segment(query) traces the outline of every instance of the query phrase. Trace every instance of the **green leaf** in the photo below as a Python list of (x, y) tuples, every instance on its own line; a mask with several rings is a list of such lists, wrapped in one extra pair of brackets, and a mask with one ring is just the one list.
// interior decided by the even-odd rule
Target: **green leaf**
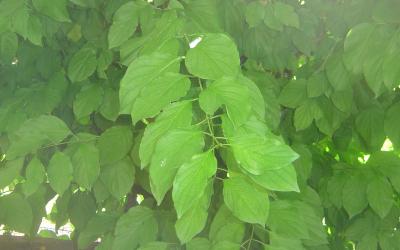
[(258, 2), (251, 2), (249, 5), (248, 3), (245, 13), (246, 22), (249, 24), (250, 27), (258, 26), (257, 25), (263, 22), (265, 13), (263, 5), (262, 5)]
[(101, 135), (98, 140), (97, 146), (99, 150), (100, 154), (100, 164), (110, 164), (118, 161), (124, 158), (130, 151), (132, 147), (133, 143), (133, 134), (131, 128), (127, 126), (114, 126), (104, 131)]
[(177, 221), (175, 225), (176, 233), (181, 243), (184, 244), (188, 242), (195, 236), (203, 230), (206, 224), (208, 215), (208, 209), (211, 199), (212, 194), (213, 192), (212, 185), (208, 185), (208, 186), (203, 195), (200, 199), (193, 203), (191, 208), (181, 217)]
[(341, 111), (346, 113), (350, 113), (352, 109), (353, 105), (353, 91), (351, 88), (343, 91), (336, 91), (332, 93), (331, 98), (332, 101), (335, 106)]
[(73, 82), (77, 82), (82, 81), (86, 79), (94, 73), (97, 67), (97, 65), (96, 50), (90, 47), (83, 47), (73, 55), (69, 62), (68, 67), (68, 76), (71, 80)]
[(33, 44), (38, 46), (42, 46), (43, 26), (40, 20), (37, 16), (31, 15), (27, 23), (27, 36), (28, 40), (32, 42)]
[(284, 106), (291, 108), (296, 108), (302, 104), (306, 99), (307, 101), (307, 84), (306, 80), (302, 79), (297, 79), (299, 80), (291, 80), (282, 90), (279, 96), (279, 103)]
[(209, 233), (209, 238), (213, 243), (223, 241), (228, 241), (236, 243), (241, 243), (243, 239), (245, 231), (245, 227), (244, 223), (232, 215), (231, 211), (224, 205), (221, 205), (215, 216), (212, 221)]
[(213, 245), (212, 250), (239, 250), (241, 249), (241, 245), (240, 244), (227, 241), (220, 241)]
[(344, 64), (342, 60), (342, 56), (339, 54), (340, 55), (335, 55), (330, 57), (327, 62), (325, 68), (327, 77), (333, 88), (338, 91), (343, 90), (349, 89), (350, 86), (351, 88), (352, 81), (351, 77), (349, 73), (346, 69)]
[(73, 178), (73, 167), (70, 158), (65, 154), (61, 152), (56, 152), (52, 157), (49, 163), (47, 171), (49, 181), (50, 185), (59, 195), (63, 195), (63, 194), (68, 188)]
[(274, 30), (281, 31), (283, 30), (283, 24), (274, 13), (274, 5), (270, 4), (266, 4), (268, 5), (265, 8), (264, 21), (265, 25)]
[(178, 72), (180, 57), (164, 53), (155, 52), (151, 54), (139, 57), (130, 64), (120, 84), (120, 90), (119, 94), (120, 98), (120, 113), (125, 114), (131, 114), (133, 107), (137, 101), (137, 100), (142, 94), (143, 89), (147, 86), (152, 85), (155, 80), (158, 79), (168, 72)]
[(173, 183), (173, 187), (172, 196), (174, 203), (175, 208), (177, 213), (179, 219), (185, 212), (189, 210), (193, 203), (201, 198), (206, 188), (210, 178), (216, 173), (217, 167), (217, 162), (213, 153), (213, 151), (208, 151), (208, 152), (198, 155), (193, 156), (191, 160), (180, 167)]
[(100, 85), (94, 84), (85, 85), (78, 94), (77, 94), (73, 103), (73, 110), (76, 118), (80, 123), (85, 124), (89, 123), (89, 118), (90, 114), (98, 109), (103, 99), (103, 90)]
[(132, 208), (126, 213), (120, 217), (116, 225), (115, 232), (114, 231), (115, 238), (113, 244), (112, 249), (127, 250), (135, 249), (139, 244), (143, 244), (154, 241), (157, 236), (158, 226), (157, 221), (152, 210), (148, 208), (140, 206), (137, 206)]
[(154, 196), (158, 203), (160, 205), (166, 193), (172, 186), (176, 174), (181, 165), (190, 160), (192, 156), (201, 151), (204, 146), (204, 141), (202, 132), (193, 128), (191, 129), (178, 129), (172, 130), (167, 133), (158, 141), (153, 155), (151, 160), (151, 164), (149, 169), (151, 189)]
[(398, 1), (394, 0), (384, 0), (376, 3), (373, 10), (373, 18), (380, 23), (400, 23), (400, 19), (398, 15), (397, 14), (396, 9), (400, 8), (400, 5)]
[(113, 196), (117, 199), (121, 199), (128, 193), (129, 193), (133, 185), (135, 176), (135, 170), (134, 166), (132, 162), (128, 157), (117, 162), (107, 165), (102, 166), (100, 178), (112, 196)]
[[(246, 76), (239, 75), (238, 78), (241, 84), (245, 85), (247, 87), (250, 97), (250, 102), (252, 110), (256, 116), (259, 120), (264, 121), (266, 118), (266, 109), (270, 110), (270, 109), (275, 107), (270, 107), (270, 102), (266, 103), (264, 99), (264, 94), (263, 96), (262, 90), (264, 90), (262, 86), (259, 86), (249, 78), (245, 77)], [(267, 93), (265, 93), (268, 99), (269, 98), (270, 98)]]
[(342, 198), (343, 188), (345, 184), (348, 177), (348, 175), (341, 173), (337, 174), (335, 174), (329, 181), (327, 185), (327, 191), (329, 196), (329, 200), (338, 208), (342, 208)]
[(108, 232), (111, 232), (114, 228), (117, 221), (117, 217), (115, 214), (103, 213), (99, 213), (91, 218), (85, 227), (82, 232), (80, 232), (78, 240), (78, 246), (81, 250), (82, 249), (86, 248), (98, 238)]
[(218, 4), (213, 0), (204, 0), (202, 1), (191, 1), (187, 4), (180, 1), (178, 2), (184, 6), (185, 13), (191, 23), (190, 24), (194, 27), (190, 27), (197, 32), (199, 31), (204, 32), (212, 32), (214, 33), (221, 32), (221, 28), (219, 26), (218, 14), (217, 10)]
[(385, 139), (384, 130), (384, 114), (383, 110), (378, 107), (371, 107), (360, 112), (357, 116), (355, 121), (355, 125), (357, 130), (370, 148), (375, 149), (380, 149)]
[(308, 97), (312, 98), (313, 97), (317, 97), (323, 95), (327, 90), (329, 86), (329, 84), (327, 78), (324, 73), (316, 73), (318, 74), (313, 74), (307, 81), (307, 91)]
[(2, 189), (9, 185), (14, 179), (18, 177), (23, 166), (23, 162), (24, 160), (23, 158), (20, 158), (9, 161), (8, 160), (4, 166), (0, 166), (0, 189)]
[(23, 233), (29, 234), (31, 229), (33, 220), (33, 216), (32, 209), (28, 201), (21, 195), (15, 192), (12, 193), (12, 194), (0, 197), (0, 220), (9, 228), (18, 232)]
[(230, 38), (222, 34), (209, 34), (201, 38), (201, 41), (193, 48), (189, 49), (188, 54), (187, 52), (185, 63), (190, 73), (201, 78), (215, 80), (224, 76), (236, 76), (240, 68), (240, 58), (236, 46)]
[(140, 146), (139, 150), (139, 154), (141, 162), (143, 168), (149, 164), (155, 148), (156, 144), (161, 137), (169, 131), (178, 128), (186, 128), (190, 126), (192, 121), (192, 103), (189, 101), (184, 101), (180, 102), (174, 103), (165, 108), (164, 111), (157, 118), (155, 122), (148, 125), (145, 130)]
[(104, 91), (103, 101), (99, 108), (99, 113), (105, 118), (111, 121), (115, 121), (118, 117), (120, 108), (119, 103), (119, 96), (118, 91), (115, 90), (110, 88), (105, 88)]
[(280, 2), (276, 2), (273, 7), (274, 7), (274, 13), (277, 20), (278, 20), (285, 25), (297, 28), (299, 28), (299, 18), (293, 7), (289, 5)]
[(397, 155), (392, 152), (379, 151), (370, 155), (370, 157), (368, 160), (367, 165), (370, 166), (375, 169), (382, 173), (384, 176), (388, 177), (395, 190), (398, 192), (400, 191), (400, 159)]
[[(121, 48), (121, 60), (124, 65), (128, 65), (139, 55), (148, 55), (154, 52), (164, 53), (166, 54), (177, 55), (180, 47), (181, 46), (177, 39), (177, 36), (181, 31), (183, 24), (183, 19), (177, 17), (176, 11), (171, 11), (169, 12), (164, 12), (164, 13), (159, 20), (158, 18), (153, 27), (153, 22), (148, 23), (152, 25), (152, 29), (149, 33), (144, 36), (139, 37), (135, 37), (122, 45)], [(147, 5), (148, 7), (151, 5)]]
[(69, 14), (66, 7), (67, 7), (67, 1), (65, 0), (33, 0), (32, 3), (35, 8), (40, 12), (59, 22), (70, 22)]
[(151, 242), (144, 245), (137, 249), (139, 250), (168, 250), (170, 243), (164, 242)]
[(189, 79), (185, 76), (177, 73), (166, 73), (153, 81), (149, 84), (144, 87), (133, 106), (131, 113), (132, 119), (134, 123), (144, 118), (152, 117), (156, 115), (166, 106), (172, 102), (178, 100), (182, 97), (185, 96), (190, 87), (190, 83)]
[(228, 77), (224, 77), (220, 79), (209, 84), (209, 86), (205, 90), (200, 93), (199, 100), (200, 106), (207, 114), (212, 114), (223, 104), (225, 105), (228, 116), (235, 124), (239, 125), (243, 123), (248, 119), (251, 110), (249, 90), (246, 86), (242, 84), (241, 80), (238, 78)]
[(294, 119), (294, 125), (297, 131), (305, 129), (311, 125), (315, 118), (316, 121), (317, 120), (322, 117), (322, 112), (319, 107), (316, 101), (312, 100), (308, 100), (301, 105), (295, 110)]
[(25, 171), (25, 175), (26, 181), (23, 185), (23, 191), (26, 196), (30, 196), (32, 194), (36, 192), (39, 187), (43, 182), (45, 179), (45, 169), (42, 163), (39, 159), (35, 157), (29, 163)]
[(317, 99), (318, 105), (322, 111), (322, 115), (323, 114), (321, 118), (315, 121), (316, 124), (320, 131), (330, 136), (340, 127), (343, 121), (346, 117), (346, 115), (340, 111), (333, 105), (332, 101), (327, 98), (323, 96), (321, 96), (321, 97)]
[(257, 223), (264, 227), (268, 217), (269, 211), (269, 203), (268, 194), (266, 191), (262, 190), (251, 183), (243, 176), (237, 175), (239, 176), (233, 176), (228, 179), (224, 180), (224, 187), (223, 191), (224, 201), (227, 206), (232, 212), (236, 217), (245, 222), (250, 223)]
[(100, 172), (99, 155), (99, 151), (94, 145), (90, 144), (80, 144), (77, 149), (74, 153), (72, 157), (72, 162), (74, 169), (74, 180), (82, 187), (86, 189), (91, 189), (91, 188), (98, 177)]
[(113, 48), (119, 46), (124, 42), (128, 40), (130, 36), (132, 36), (135, 31), (139, 21), (140, 6), (137, 2), (130, 1), (120, 7), (115, 13), (113, 17), (113, 22), (110, 28), (108, 35), (108, 40), (109, 48)]
[(17, 52), (18, 48), (18, 37), (15, 33), (11, 32), (5, 32), (0, 35), (0, 61), (1, 61), (6, 64), (11, 64)]
[(263, 187), (270, 190), (279, 191), (287, 191), (285, 192), (294, 191), (299, 192), (299, 188), (297, 182), (297, 177), (295, 168), (291, 165), (289, 165), (279, 169), (265, 171), (260, 175), (247, 174), (254, 182)]
[(6, 154), (8, 159), (13, 159), (19, 156), (22, 156), (30, 152), (34, 151), (38, 149), (43, 145), (52, 145), (60, 143), (63, 140), (71, 133), (69, 129), (62, 120), (54, 116), (48, 115), (43, 115), (38, 117), (27, 120), (19, 127), (15, 133), (15, 135), (12, 139), (11, 145)]
[(368, 205), (367, 194), (366, 195), (367, 185), (368, 185), (367, 181), (363, 175), (358, 173), (347, 178), (343, 188), (342, 195), (343, 205), (344, 209), (348, 212), (349, 216), (352, 217), (362, 212)]
[(400, 78), (400, 67), (396, 62), (397, 59), (400, 55), (400, 50), (398, 45), (400, 41), (400, 36), (399, 34), (395, 34), (391, 40), (391, 42), (389, 43), (385, 57), (383, 59), (382, 71), (383, 75), (383, 79), (386, 86), (390, 89), (395, 88), (397, 83)]
[(305, 219), (305, 223), (307, 223), (302, 227), (306, 227), (308, 231), (309, 235), (309, 238), (304, 242), (308, 245), (323, 245), (328, 243), (327, 238), (328, 235), (324, 226), (321, 222), (323, 220), (322, 215), (318, 215), (316, 211), (315, 207), (303, 202), (296, 202), (297, 207), (300, 208), (301, 214), (301, 216)]
[(363, 63), (359, 62), (364, 62), (368, 60), (369, 54), (369, 44), (374, 37), (375, 29), (375, 25), (368, 23), (362, 23), (352, 28), (348, 34), (344, 43), (344, 62), (347, 68), (354, 73), (358, 74), (362, 72), (363, 67)]
[(208, 250), (211, 248), (211, 244), (208, 239), (204, 238), (203, 238), (198, 237), (194, 238), (186, 244), (186, 249), (189, 250)]
[(382, 218), (383, 218), (388, 214), (391, 209), (393, 205), (393, 191), (391, 185), (387, 179), (383, 177), (379, 177), (374, 179), (368, 184), (367, 191), (367, 195), (368, 201), (372, 209)]
[(277, 200), (270, 203), (270, 212), (267, 225), (271, 228), (272, 231), (278, 234), (283, 237), (289, 238), (304, 239), (309, 239), (309, 233), (306, 226), (306, 221), (301, 212), (300, 208), (293, 202), (285, 200)]
[(273, 137), (264, 137), (254, 134), (249, 134), (247, 135), (242, 135), (231, 137), (230, 136), (229, 141), (238, 164), (245, 170), (254, 175), (260, 175), (266, 172), (266, 171), (279, 169), (287, 166), (298, 158), (298, 154), (293, 151), (290, 147)]
[(70, 220), (73, 225), (77, 230), (81, 231), (85, 228), (87, 224), (96, 213), (96, 209), (97, 209), (95, 201), (93, 197), (90, 193), (86, 192), (76, 191), (78, 192), (73, 193), (68, 205), (68, 213)]
[(400, 145), (400, 130), (398, 129), (400, 126), (400, 118), (398, 115), (400, 112), (400, 102), (398, 102), (394, 104), (386, 111), (385, 115), (384, 124), (384, 129), (385, 133), (389, 138), (396, 148)]
[(305, 249), (300, 239), (294, 239), (281, 236), (280, 235), (273, 232), (271, 232), (270, 235), (270, 243), (266, 249), (271, 250), (305, 250)]

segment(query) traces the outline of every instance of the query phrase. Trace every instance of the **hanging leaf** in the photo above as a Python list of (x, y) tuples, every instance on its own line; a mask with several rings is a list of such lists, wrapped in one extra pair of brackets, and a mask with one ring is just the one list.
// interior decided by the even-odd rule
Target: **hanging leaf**
[(206, 188), (210, 178), (215, 174), (217, 167), (217, 163), (212, 151), (208, 151), (208, 152), (198, 155), (193, 156), (191, 160), (187, 163), (183, 164), (178, 171), (173, 184), (173, 190), (172, 195), (174, 203), (175, 208), (177, 212), (179, 218), (191, 207), (193, 203), (201, 198)]
[(103, 166), (101, 171), (100, 178), (104, 184), (107, 188), (111, 195), (118, 199), (123, 198), (126, 194), (130, 192), (134, 182), (135, 173), (135, 169), (133, 164), (129, 158), (125, 158), (117, 162), (107, 165)]
[(77, 82), (85, 80), (95, 72), (97, 65), (96, 56), (96, 52), (93, 48), (89, 47), (83, 47), (83, 48), (76, 52), (71, 59), (68, 66), (68, 75), (72, 82)]
[(74, 180), (82, 187), (87, 189), (91, 189), (91, 188), (98, 177), (100, 172), (99, 155), (99, 151), (94, 145), (90, 144), (80, 144), (75, 152), (72, 157), (72, 162), (74, 169), (73, 174), (74, 172)]
[(59, 195), (63, 195), (69, 186), (73, 178), (73, 167), (70, 158), (65, 154), (61, 152), (56, 152), (51, 159), (48, 166), (47, 172), (50, 185)]
[(97, 147), (99, 149), (100, 157), (100, 164), (110, 164), (118, 161), (125, 157), (130, 151), (132, 147), (133, 143), (133, 135), (131, 129), (127, 126), (115, 126), (108, 129), (102, 133), (98, 140)]
[(36, 192), (39, 187), (43, 182), (45, 179), (45, 169), (43, 165), (39, 159), (35, 158), (33, 158), (29, 163), (25, 171), (25, 175), (26, 181), (23, 186), (23, 190), (25, 195), (28, 196)]
[(393, 191), (391, 186), (389, 182), (386, 178), (377, 178), (368, 184), (367, 191), (367, 195), (368, 201), (373, 210), (383, 219), (389, 212), (393, 205)]
[(187, 128), (191, 125), (192, 117), (192, 105), (190, 101), (183, 101), (181, 102), (173, 103), (166, 108), (161, 115), (157, 118), (155, 122), (147, 126), (145, 131), (141, 142), (139, 151), (140, 159), (142, 164), (142, 168), (148, 165), (153, 154), (156, 144), (161, 137), (169, 131), (178, 128)]
[(179, 129), (171, 130), (166, 134), (157, 142), (155, 150), (151, 160), (151, 164), (149, 169), (151, 189), (153, 194), (159, 205), (160, 205), (166, 193), (172, 186), (176, 174), (181, 165), (190, 160), (192, 156), (201, 151), (204, 146), (203, 136), (201, 132), (193, 128), (194, 129)]
[(8, 225), (11, 229), (20, 232), (28, 234), (31, 229), (33, 221), (33, 214), (32, 209), (28, 201), (21, 195), (17, 193), (12, 194), (0, 197), (0, 220), (4, 223)]
[(140, 206), (131, 208), (127, 213), (120, 217), (116, 225), (114, 234), (115, 236), (112, 247), (114, 249), (128, 250), (129, 249), (135, 248), (140, 244), (154, 241), (156, 238), (158, 229), (158, 225), (154, 215), (153, 211), (148, 208)]

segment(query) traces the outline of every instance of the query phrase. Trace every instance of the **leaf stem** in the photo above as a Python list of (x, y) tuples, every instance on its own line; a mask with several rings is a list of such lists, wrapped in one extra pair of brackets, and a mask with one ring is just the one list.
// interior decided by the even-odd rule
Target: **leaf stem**
[(253, 242), (254, 232), (254, 225), (252, 225), (251, 233), (248, 245), (247, 246), (247, 250), (249, 250), (251, 246), (252, 240)]

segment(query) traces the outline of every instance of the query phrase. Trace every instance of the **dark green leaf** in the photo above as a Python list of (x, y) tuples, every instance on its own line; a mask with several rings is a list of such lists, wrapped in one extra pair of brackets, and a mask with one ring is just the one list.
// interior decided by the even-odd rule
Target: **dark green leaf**
[(368, 184), (365, 178), (362, 174), (356, 174), (348, 177), (343, 187), (342, 196), (343, 206), (350, 216), (350, 218), (362, 212), (368, 205), (367, 195), (366, 193)]
[(61, 152), (56, 152), (51, 159), (48, 166), (47, 172), (49, 180), (50, 185), (59, 195), (63, 195), (64, 191), (68, 188), (73, 178), (73, 167), (70, 158), (65, 154)]
[(1, 166), (0, 167), (0, 189), (2, 189), (9, 185), (14, 179), (18, 177), (23, 166), (23, 162), (24, 160), (23, 158), (20, 158), (9, 161), (7, 161), (5, 165)]
[(52, 18), (57, 21), (62, 22), (70, 22), (70, 20), (68, 12), (66, 6), (67, 8), (67, 0), (33, 0), (32, 3), (35, 8), (40, 12)]
[(33, 217), (32, 209), (28, 201), (21, 195), (17, 193), (12, 193), (12, 194), (0, 197), (0, 220), (6, 224), (10, 228), (15, 231), (28, 234), (31, 230)]
[(153, 211), (148, 208), (140, 206), (132, 208), (126, 213), (120, 217), (116, 225), (114, 236), (115, 235), (112, 249), (127, 250), (135, 249), (138, 245), (154, 241), (156, 238), (158, 229), (158, 225), (154, 215)]
[(279, 96), (279, 103), (284, 106), (292, 108), (295, 108), (301, 105), (307, 98), (307, 83), (304, 79), (300, 79), (298, 80), (293, 80), (288, 83), (282, 90)]
[(102, 170), (100, 176), (100, 178), (108, 190), (111, 195), (118, 199), (122, 198), (128, 193), (129, 193), (133, 185), (135, 176), (135, 170), (134, 166), (132, 162), (128, 157), (119, 161), (112, 163), (108, 165), (102, 166)]
[(130, 1), (119, 8), (115, 13), (113, 17), (113, 22), (111, 26), (108, 34), (108, 38), (109, 48), (113, 48), (119, 46), (124, 42), (131, 36), (132, 36), (135, 31), (138, 24), (139, 18), (139, 14), (140, 6), (136, 2)]
[(100, 172), (99, 155), (99, 151), (94, 145), (90, 144), (80, 144), (75, 152), (72, 157), (72, 162), (74, 169), (74, 180), (82, 187), (87, 189), (91, 189), (91, 188), (98, 177)]
[(76, 82), (82, 81), (86, 79), (94, 73), (96, 69), (97, 65), (96, 51), (93, 48), (89, 47), (84, 47), (74, 54), (69, 63), (68, 68), (68, 75), (71, 80), (71, 81)]
[(389, 212), (393, 205), (393, 191), (391, 186), (388, 180), (382, 176), (371, 181), (368, 185), (367, 191), (367, 195), (368, 201), (372, 209), (383, 219)]
[(59, 143), (64, 139), (71, 133), (69, 129), (62, 120), (54, 116), (47, 115), (43, 115), (36, 118), (30, 119), (24, 122), (17, 130), (13, 139), (10, 147), (7, 152), (7, 158), (12, 159), (21, 156), (38, 149), (43, 145), (53, 145)]
[(108, 164), (113, 163), (125, 157), (130, 151), (132, 147), (133, 143), (133, 135), (130, 127), (126, 126), (115, 126), (110, 128), (103, 132), (99, 138), (97, 145), (100, 155), (100, 164)]

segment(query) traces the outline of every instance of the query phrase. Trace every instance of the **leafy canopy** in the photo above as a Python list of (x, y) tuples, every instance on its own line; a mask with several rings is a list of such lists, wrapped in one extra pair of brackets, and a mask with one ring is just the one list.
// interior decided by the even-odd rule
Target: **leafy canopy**
[[(0, 0), (0, 223), (2, 230), (19, 232), (30, 236), (45, 235), (37, 230), (43, 218), (50, 220), (59, 228), (70, 221), (75, 231), (71, 236), (81, 250), (101, 237), (97, 250), (167, 249), (210, 250), (291, 250), (368, 249), (397, 250), (400, 245), (399, 221), (400, 163), (400, 92), (400, 5), (398, 0), (308, 0), (302, 1), (274, 0)], [(49, 213), (44, 209), (50, 200), (55, 203)]]

